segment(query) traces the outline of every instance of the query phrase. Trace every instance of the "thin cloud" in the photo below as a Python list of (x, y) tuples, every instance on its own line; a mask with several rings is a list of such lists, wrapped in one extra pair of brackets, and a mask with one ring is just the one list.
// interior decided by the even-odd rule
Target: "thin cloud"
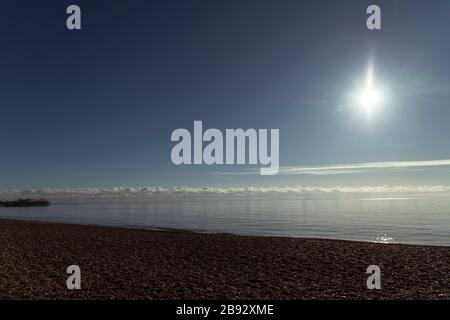
[[(441, 160), (408, 161), (373, 162), (350, 164), (336, 164), (320, 166), (288, 166), (280, 167), (278, 175), (327, 175), (348, 174), (365, 173), (371, 170), (390, 169), (401, 169), (420, 170), (424, 170), (435, 167), (443, 167), (450, 166), (450, 159), (445, 159)], [(251, 169), (247, 171), (223, 172), (216, 172), (216, 174), (227, 175), (242, 175), (259, 174), (258, 169)]]
[(279, 174), (308, 174), (313, 175), (336, 174), (345, 174), (366, 172), (367, 170), (382, 169), (389, 169), (422, 168), (437, 167), (450, 166), (450, 159), (445, 159), (443, 160), (408, 161), (375, 162), (351, 164), (339, 164), (322, 166), (306, 167), (301, 167), (289, 166), (280, 168)]

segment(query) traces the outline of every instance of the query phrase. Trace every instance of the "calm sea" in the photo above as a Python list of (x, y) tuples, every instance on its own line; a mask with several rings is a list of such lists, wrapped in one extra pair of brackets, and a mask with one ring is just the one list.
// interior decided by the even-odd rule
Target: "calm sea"
[(206, 232), (225, 232), (239, 234), (307, 237), (418, 244), (441, 245), (450, 245), (450, 198), (448, 194), (378, 195), (323, 195), (314, 197), (278, 196), (187, 196), (122, 199), (51, 199), (52, 205), (48, 207), (24, 208), (0, 208), (0, 217), (53, 222), (158, 228), (181, 229)]

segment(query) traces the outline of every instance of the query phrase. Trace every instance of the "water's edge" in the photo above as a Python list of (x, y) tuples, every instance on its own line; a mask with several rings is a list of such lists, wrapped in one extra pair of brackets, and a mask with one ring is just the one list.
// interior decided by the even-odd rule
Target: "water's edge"
[(274, 234), (269, 235), (267, 234), (249, 234), (226, 232), (202, 230), (170, 228), (148, 226), (130, 225), (108, 224), (77, 223), (56, 222), (47, 220), (11, 218), (6, 217), (0, 217), (0, 221), (9, 221), (33, 223), (39, 224), (83, 226), (104, 228), (123, 229), (133, 231), (150, 231), (176, 233), (193, 233), (214, 235), (218, 234), (252, 238), (254, 237), (263, 238), (273, 238), (296, 239), (301, 239), (318, 240), (329, 241), (367, 243), (386, 245), (413, 246), (416, 247), (430, 247), (434, 248), (438, 247), (445, 248), (450, 248), (448, 245), (428, 244), (397, 242), (388, 242), (372, 241), (360, 239), (361, 240), (341, 238), (318, 237), (300, 236), (285, 236)]

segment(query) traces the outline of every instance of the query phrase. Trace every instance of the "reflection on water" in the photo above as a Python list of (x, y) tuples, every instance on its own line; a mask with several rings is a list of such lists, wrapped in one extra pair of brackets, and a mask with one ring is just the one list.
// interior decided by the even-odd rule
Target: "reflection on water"
[(386, 234), (381, 234), (383, 235), (377, 235), (373, 240), (373, 242), (382, 243), (395, 243), (395, 240), (391, 237)]
[(221, 196), (203, 197), (193, 196), (155, 197), (148, 199), (81, 199), (73, 200), (49, 199), (54, 203), (50, 207), (30, 208), (0, 208), (0, 217), (74, 223), (183, 229), (212, 232), (227, 232), (245, 234), (331, 238), (382, 242), (387, 243), (391, 242), (442, 245), (450, 245), (450, 200), (447, 196), (431, 194), (419, 194), (406, 197), (402, 195), (376, 196), (371, 197), (354, 195), (324, 195), (307, 198), (294, 196)]
[(408, 198), (402, 197), (404, 198), (400, 197), (380, 197), (376, 198), (363, 198), (359, 200), (366, 201), (386, 201), (403, 200), (415, 200), (418, 198), (414, 198), (406, 197)]

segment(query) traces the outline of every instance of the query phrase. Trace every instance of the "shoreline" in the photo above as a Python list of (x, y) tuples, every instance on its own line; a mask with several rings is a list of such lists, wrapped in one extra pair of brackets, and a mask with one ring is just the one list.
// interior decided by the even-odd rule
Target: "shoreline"
[(111, 225), (87, 223), (78, 223), (62, 222), (39, 220), (26, 219), (8, 218), (0, 217), (0, 221), (9, 221), (28, 222), (46, 224), (50, 224), (74, 226), (83, 226), (105, 228), (115, 228), (129, 230), (152, 231), (170, 232), (179, 233), (191, 233), (213, 235), (225, 235), (247, 237), (270, 238), (297, 239), (324, 240), (363, 243), (370, 243), (388, 245), (417, 246), (421, 247), (444, 248), (450, 248), (450, 245), (430, 244), (409, 243), (401, 242), (386, 242), (366, 240), (319, 237), (298, 236), (294, 236), (270, 234), (249, 234), (217, 231), (213, 231), (198, 229), (194, 230), (186, 229), (162, 227), (131, 225)]
[[(268, 236), (253, 236), (222, 233), (208, 233), (185, 230), (167, 230), (126, 227), (86, 225), (7, 219), (0, 218), (0, 298), (9, 299), (258, 299), (450, 299), (450, 247), (441, 246), (366, 242), (362, 241)], [(67, 290), (66, 285), (67, 276), (66, 267), (74, 264), (79, 265), (82, 273), (82, 290)], [(382, 290), (369, 290), (366, 286), (368, 265), (380, 265)]]

